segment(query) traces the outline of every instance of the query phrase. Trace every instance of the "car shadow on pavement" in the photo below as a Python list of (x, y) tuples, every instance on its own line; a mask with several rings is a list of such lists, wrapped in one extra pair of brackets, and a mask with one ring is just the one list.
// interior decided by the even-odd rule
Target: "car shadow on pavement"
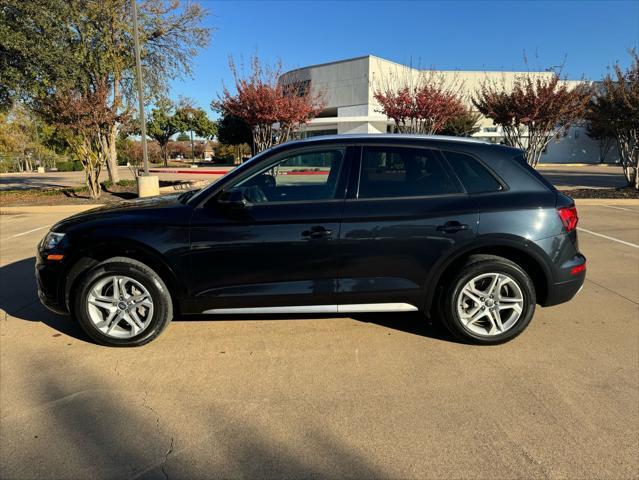
[[(137, 370), (120, 375), (102, 366), (114, 363), (110, 351), (104, 351), (101, 358), (104, 363), (99, 368), (83, 362), (76, 362), (61, 376), (59, 366), (69, 363), (64, 356), (39, 359), (27, 358), (17, 367), (33, 380), (23, 385), (30, 405), (15, 405), (1, 418), (3, 435), (0, 439), (0, 478), (123, 478), (138, 479), (183, 478), (374, 478), (388, 477), (383, 470), (364, 455), (356, 442), (342, 438), (330, 421), (321, 423), (308, 418), (309, 414), (295, 415), (255, 396), (229, 402), (220, 397), (219, 388), (199, 389), (195, 401), (179, 389), (171, 388), (170, 380), (152, 386), (142, 381)], [(284, 426), (291, 436), (281, 436)]]
[(76, 322), (68, 316), (55, 314), (46, 309), (40, 302), (37, 293), (37, 285), (34, 272), (35, 266), (35, 256), (0, 267), (0, 308), (10, 316), (21, 320), (44, 323), (51, 328), (61, 333), (83, 341), (90, 341)]
[[(0, 267), (0, 308), (10, 316), (24, 321), (40, 322), (61, 333), (83, 341), (91, 342), (76, 321), (68, 315), (56, 315), (45, 308), (40, 302), (37, 295), (37, 285), (34, 274), (35, 256)], [(366, 313), (346, 315), (354, 320), (416, 335), (451, 342), (457, 342), (438, 321), (432, 321), (426, 318), (420, 313), (406, 312), (408, 313), (388, 313), (384, 314)], [(336, 315), (299, 314), (264, 314), (262, 315), (222, 315), (218, 316), (202, 315), (184, 315), (177, 317), (173, 321), (187, 321), (202, 320), (211, 321), (272, 320), (287, 320), (336, 318)]]

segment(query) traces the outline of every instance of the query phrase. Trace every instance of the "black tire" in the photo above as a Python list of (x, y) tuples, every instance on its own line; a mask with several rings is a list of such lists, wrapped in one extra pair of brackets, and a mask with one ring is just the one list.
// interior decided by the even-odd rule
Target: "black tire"
[[(494, 345), (504, 343), (516, 337), (528, 326), (534, 314), (536, 302), (536, 295), (534, 285), (531, 279), (519, 265), (505, 258), (492, 255), (472, 255), (458, 271), (452, 274), (444, 284), (438, 304), (438, 315), (444, 324), (453, 336), (462, 342), (483, 345)], [(472, 279), (484, 273), (499, 273), (507, 275), (517, 283), (523, 296), (523, 307), (519, 318), (510, 328), (500, 334), (488, 335), (482, 335), (468, 329), (462, 321), (457, 309), (457, 302), (463, 288)]]
[[(173, 309), (170, 293), (161, 278), (151, 269), (141, 262), (125, 257), (114, 257), (100, 263), (89, 270), (76, 284), (73, 299), (73, 313), (88, 336), (99, 344), (116, 347), (130, 347), (141, 346), (154, 340), (167, 326), (172, 319)], [(153, 301), (153, 313), (147, 326), (138, 335), (127, 338), (114, 338), (105, 334), (91, 321), (87, 299), (90, 291), (97, 282), (114, 274), (121, 274), (138, 282), (147, 290)]]

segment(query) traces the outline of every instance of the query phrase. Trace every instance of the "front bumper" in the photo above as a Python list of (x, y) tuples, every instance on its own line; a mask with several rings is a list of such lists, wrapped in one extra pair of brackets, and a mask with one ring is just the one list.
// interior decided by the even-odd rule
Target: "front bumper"
[(38, 296), (42, 304), (51, 311), (57, 314), (67, 314), (69, 313), (64, 301), (64, 295), (60, 295), (63, 290), (63, 283), (64, 275), (63, 266), (56, 262), (48, 261), (43, 258), (43, 254), (39, 249), (36, 253), (35, 275), (38, 288)]

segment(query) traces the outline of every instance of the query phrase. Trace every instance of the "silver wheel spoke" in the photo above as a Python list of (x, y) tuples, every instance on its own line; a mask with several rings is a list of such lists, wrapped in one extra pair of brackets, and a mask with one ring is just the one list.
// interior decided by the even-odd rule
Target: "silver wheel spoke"
[(495, 290), (495, 288), (498, 284), (500, 280), (500, 275), (496, 274), (492, 279), (489, 286), (486, 291), (487, 294), (494, 294)]
[(136, 311), (132, 309), (129, 313), (129, 315), (135, 324), (139, 329), (143, 329), (144, 328), (144, 324), (143, 323), (140, 319)]
[(122, 314), (122, 318), (126, 323), (130, 325), (132, 330), (132, 334), (135, 335), (143, 328), (143, 325), (140, 325), (126, 312)]
[(114, 327), (116, 327), (120, 320), (123, 318), (124, 314), (123, 312), (118, 312), (115, 319), (112, 320), (109, 324), (106, 331), (107, 335), (112, 331)]
[(93, 305), (110, 310), (117, 308), (113, 305), (113, 300), (107, 300), (89, 299), (88, 302)]
[(521, 314), (522, 311), (523, 299), (521, 300), (507, 301), (501, 300), (499, 306), (499, 310), (506, 310), (511, 309), (520, 314)]

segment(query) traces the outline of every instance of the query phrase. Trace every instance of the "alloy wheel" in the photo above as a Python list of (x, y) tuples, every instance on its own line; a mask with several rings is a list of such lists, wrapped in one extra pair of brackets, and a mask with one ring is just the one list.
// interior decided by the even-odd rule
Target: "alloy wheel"
[(492, 336), (499, 335), (513, 327), (521, 317), (524, 307), (524, 300), (521, 288), (513, 278), (503, 273), (484, 273), (470, 279), (462, 289), (457, 300), (457, 311), (460, 319), (465, 328), (476, 334), (484, 336)]
[(97, 281), (90, 290), (86, 300), (90, 321), (104, 334), (113, 338), (130, 338), (139, 334), (148, 327), (153, 316), (154, 308), (153, 300), (147, 289), (138, 281), (130, 277), (119, 275), (110, 275)]

